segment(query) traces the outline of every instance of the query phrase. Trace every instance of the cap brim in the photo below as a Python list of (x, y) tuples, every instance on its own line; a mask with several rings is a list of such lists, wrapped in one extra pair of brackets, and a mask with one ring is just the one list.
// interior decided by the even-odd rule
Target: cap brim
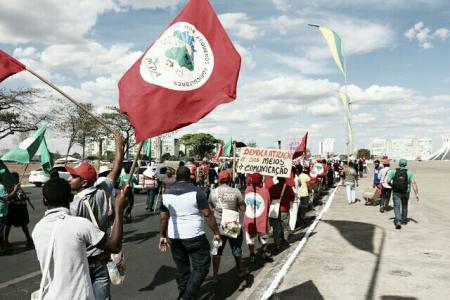
[(80, 176), (77, 172), (75, 168), (74, 167), (66, 166), (65, 168), (67, 172), (71, 175)]

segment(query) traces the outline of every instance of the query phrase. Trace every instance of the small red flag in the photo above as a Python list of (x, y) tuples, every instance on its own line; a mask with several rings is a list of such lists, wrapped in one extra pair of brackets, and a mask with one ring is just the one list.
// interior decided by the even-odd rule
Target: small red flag
[(270, 195), (267, 188), (263, 187), (258, 187), (248, 186), (245, 192), (245, 197), (246, 209), (244, 217), (244, 228), (250, 235), (258, 233), (267, 233), (267, 224), (270, 201)]
[(26, 69), (25, 65), (24, 65), (20, 62), (6, 53), (5, 51), (0, 50), (0, 82), (3, 82), (2, 81), (10, 76), (20, 72)]
[(308, 132), (306, 132), (306, 133), (302, 139), (299, 145), (296, 149), (293, 155), (293, 159), (299, 157), (305, 153), (306, 151), (307, 144)]
[(122, 77), (119, 83), (119, 103), (121, 111), (127, 114), (135, 130), (137, 142), (183, 127), (198, 121), (219, 105), (234, 100), (236, 96), (236, 88), (241, 62), (241, 58), (225, 31), (212, 7), (207, 0), (190, 0), (181, 12), (161, 35)]
[(220, 156), (221, 158), (224, 154), (224, 144), (223, 140), (220, 140), (220, 146), (218, 152), (216, 154), (215, 160), (218, 161), (220, 160)]

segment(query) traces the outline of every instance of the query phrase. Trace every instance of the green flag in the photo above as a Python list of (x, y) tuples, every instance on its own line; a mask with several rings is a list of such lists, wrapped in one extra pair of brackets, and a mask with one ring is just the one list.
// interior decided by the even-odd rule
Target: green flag
[(30, 163), (33, 157), (38, 150), (44, 138), (45, 133), (47, 128), (47, 124), (46, 124), (40, 128), (29, 137), (20, 143), (19, 145), (12, 149), (0, 158), (5, 161), (14, 161), (25, 164)]
[(338, 67), (345, 76), (344, 55), (343, 57), (342, 43), (341, 38), (333, 31), (325, 27), (320, 26), (319, 28), (322, 34), (326, 40), (329, 47), (331, 51), (333, 57)]
[(15, 183), (15, 179), (12, 175), (7, 167), (1, 159), (0, 161), (0, 175), (2, 184), (6, 187), (7, 190), (11, 190)]
[(150, 161), (151, 159), (151, 155), (152, 141), (153, 140), (149, 139), (145, 141), (144, 148), (145, 155), (147, 156)]
[(50, 153), (47, 146), (45, 138), (42, 140), (41, 147), (41, 163), (44, 174), (49, 175), (50, 175), (50, 172), (53, 166), (53, 161)]
[(224, 146), (224, 155), (228, 157), (231, 157), (232, 151), (232, 138), (229, 138), (229, 140), (227, 140)]

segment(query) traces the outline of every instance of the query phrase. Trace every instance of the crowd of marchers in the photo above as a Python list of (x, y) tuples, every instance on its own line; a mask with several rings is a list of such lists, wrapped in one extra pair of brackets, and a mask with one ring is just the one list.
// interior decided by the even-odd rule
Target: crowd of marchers
[[(42, 188), (43, 200), (47, 210), (30, 235), (27, 226), (29, 221), (25, 195), (17, 182), (12, 191), (6, 191), (4, 185), (0, 184), (0, 221), (2, 235), (2, 251), (8, 246), (8, 237), (12, 226), (22, 226), (29, 246), (35, 248), (43, 276), (39, 290), (34, 295), (39, 299), (111, 299), (110, 284), (120, 284), (125, 271), (122, 250), (123, 224), (133, 220), (132, 213), (135, 186), (138, 182), (147, 193), (146, 209), (160, 211), (160, 230), (159, 249), (163, 252), (170, 251), (177, 270), (178, 299), (198, 299), (200, 287), (208, 274), (212, 263), (213, 283), (220, 284), (219, 272), (222, 253), (228, 242), (235, 260), (237, 276), (247, 277), (247, 268), (243, 262), (243, 247), (244, 239), (250, 253), (249, 262), (253, 263), (258, 259), (271, 262), (273, 256), (288, 248), (299, 230), (308, 226), (315, 217), (307, 217), (307, 212), (321, 203), (321, 195), (328, 189), (337, 185), (345, 185), (348, 203), (355, 204), (358, 179), (368, 172), (364, 157), (357, 161), (296, 159), (289, 178), (263, 176), (258, 173), (244, 175), (235, 173), (230, 162), (213, 162), (206, 159), (197, 163), (192, 160), (181, 161), (176, 169), (168, 168), (162, 174), (155, 164), (149, 164), (139, 180), (137, 175), (130, 176), (130, 166), (122, 166), (124, 138), (119, 134), (115, 137), (116, 151), (112, 169), (103, 166), (97, 171), (91, 163), (83, 162), (75, 167), (66, 167), (71, 176), (69, 181), (59, 178), (57, 173), (51, 174), (51, 178)], [(412, 172), (407, 169), (407, 161), (401, 158), (398, 168), (390, 169), (390, 162), (386, 157), (382, 162), (375, 160), (373, 172), (373, 195), (367, 197), (366, 204), (380, 205), (380, 213), (389, 209), (389, 200), (392, 193), (395, 213), (394, 225), (399, 228), (407, 223), (408, 202), (411, 186), (418, 198), (418, 189)], [(206, 237), (204, 226), (205, 222), (213, 233), (213, 240), (209, 241)], [(261, 248), (256, 250), (257, 240)]]

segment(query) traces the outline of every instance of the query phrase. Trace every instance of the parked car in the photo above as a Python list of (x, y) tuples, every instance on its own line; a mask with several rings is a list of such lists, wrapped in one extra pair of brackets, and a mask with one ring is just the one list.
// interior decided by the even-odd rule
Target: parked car
[[(29, 179), (28, 178), (29, 183), (33, 184), (37, 187), (40, 187), (50, 179), (50, 177), (43, 172), (42, 168), (39, 168), (35, 170), (30, 172)], [(66, 170), (64, 165), (54, 165), (53, 169), (58, 171), (59, 177), (64, 179), (69, 181), (70, 175)]]
[[(143, 192), (143, 182), (144, 176), (143, 174), (144, 172), (147, 168), (147, 166), (141, 166), (137, 171), (137, 177), (138, 181), (135, 185), (134, 188), (134, 192), (136, 193), (140, 193), (142, 190)], [(156, 173), (159, 178), (161, 174), (161, 170), (166, 167), (161, 167), (160, 165), (156, 164), (154, 166), (156, 169)]]

